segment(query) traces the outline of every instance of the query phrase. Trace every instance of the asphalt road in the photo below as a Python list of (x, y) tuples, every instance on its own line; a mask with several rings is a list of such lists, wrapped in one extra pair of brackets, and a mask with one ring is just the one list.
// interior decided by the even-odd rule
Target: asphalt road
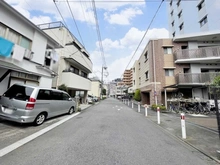
[(141, 114), (136, 112), (119, 101), (113, 98), (109, 98), (91, 107), (84, 111), (79, 115), (67, 121), (59, 126), (0, 158), (0, 165), (7, 165), (61, 165), (112, 165), (116, 164), (121, 165), (144, 165), (148, 164), (157, 165), (178, 165), (197, 165), (214, 164), (214, 162), (210, 160), (202, 154), (169, 134), (154, 123)]

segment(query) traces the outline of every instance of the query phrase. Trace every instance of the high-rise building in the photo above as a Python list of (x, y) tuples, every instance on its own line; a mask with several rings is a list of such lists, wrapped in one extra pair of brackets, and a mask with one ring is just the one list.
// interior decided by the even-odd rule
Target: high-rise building
[(180, 35), (191, 34), (199, 32), (205, 32), (219, 30), (220, 28), (218, 23), (220, 18), (219, 16), (220, 12), (220, 1), (218, 0), (170, 0), (168, 4), (167, 2), (168, 7), (169, 29), (170, 33), (170, 37), (179, 37)]
[(129, 70), (125, 70), (123, 76), (123, 83), (127, 86), (129, 87), (132, 86), (132, 70), (131, 69)]

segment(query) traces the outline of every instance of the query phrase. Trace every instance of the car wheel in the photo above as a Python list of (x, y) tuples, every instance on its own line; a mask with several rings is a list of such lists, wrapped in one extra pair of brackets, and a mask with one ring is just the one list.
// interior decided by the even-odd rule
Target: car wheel
[(39, 125), (43, 124), (43, 123), (46, 119), (46, 114), (44, 113), (40, 113), (42, 114), (39, 114), (36, 118), (34, 122), (34, 124), (38, 126)]
[(75, 111), (73, 107), (71, 107), (68, 112), (69, 115), (70, 113), (70, 115), (74, 113)]

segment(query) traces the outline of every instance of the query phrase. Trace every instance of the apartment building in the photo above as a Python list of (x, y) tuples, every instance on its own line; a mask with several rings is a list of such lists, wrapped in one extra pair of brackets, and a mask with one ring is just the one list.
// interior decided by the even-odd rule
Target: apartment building
[(203, 32), (219, 30), (219, 26), (217, 22), (219, 22), (220, 7), (220, 3), (219, 0), (196, 0), (192, 1), (180, 0), (170, 0), (167, 4), (168, 11), (169, 25), (170, 37), (177, 37), (181, 35), (187, 34), (191, 34), (199, 32)]
[(138, 86), (134, 87), (141, 90), (142, 104), (162, 104), (166, 105), (168, 99), (172, 98), (175, 94), (181, 93), (184, 98), (189, 99), (194, 98), (198, 98), (202, 100), (209, 100), (213, 97), (209, 90), (209, 86), (213, 81), (215, 77), (220, 75), (220, 34), (207, 32), (208, 33), (201, 33), (200, 35), (190, 36), (182, 38), (168, 39), (164, 39), (150, 40), (146, 46), (143, 52), (138, 61), (136, 61), (134, 65), (133, 70), (137, 70), (140, 71), (132, 76), (137, 77), (138, 74)]
[(109, 81), (108, 87), (109, 85), (108, 89), (109, 87), (109, 96), (111, 97), (115, 97), (116, 99), (117, 95), (116, 97), (117, 85), (116, 87), (117, 83), (114, 81), (110, 82)]
[(191, 93), (192, 98), (198, 98), (206, 100), (213, 99), (212, 95), (209, 91), (209, 85), (212, 84), (215, 77), (220, 75), (220, 30), (219, 33), (213, 32), (203, 32), (199, 34), (191, 35), (186, 35), (183, 37), (175, 38), (174, 41), (176, 43), (181, 43), (185, 42), (186, 45), (182, 45), (178, 47), (174, 50), (174, 58), (175, 64), (182, 65), (189, 65), (183, 67), (183, 70), (176, 75), (176, 83), (173, 87), (181, 89), (182, 87), (182, 93), (186, 96)]
[(91, 90), (89, 91), (88, 92), (89, 95), (96, 96), (97, 98), (101, 98), (101, 85), (102, 85), (100, 80), (97, 78), (91, 78)]
[(136, 81), (137, 84), (135, 88), (140, 89), (141, 92), (142, 104), (150, 104), (148, 105), (156, 104), (160, 104), (165, 103), (165, 95), (171, 95), (176, 89), (174, 88), (166, 88), (166, 94), (165, 93), (164, 87), (175, 84), (175, 75), (181, 71), (186, 64), (180, 65), (175, 64), (173, 53), (173, 51), (178, 45), (178, 43), (174, 43), (171, 39), (155, 39), (149, 41), (141, 55), (139, 59), (135, 63), (133, 70), (138, 71), (134, 77), (138, 77)]
[[(58, 74), (57, 78), (53, 80), (53, 87), (56, 88), (63, 84), (65, 84), (68, 88), (68, 93), (73, 97), (77, 95), (77, 93), (79, 93), (84, 96), (83, 97), (83, 102), (85, 102), (89, 91), (91, 90), (91, 81), (88, 77), (89, 73), (92, 73), (92, 69), (93, 65), (88, 53), (83, 46), (62, 22), (51, 22), (53, 23), (42, 24), (37, 26), (40, 28), (46, 33), (59, 43), (64, 48), (56, 50), (60, 57), (58, 63), (54, 67), (55, 70), (57, 70)], [(48, 54), (50, 57), (50, 52), (49, 50)]]
[[(8, 88), (15, 83), (18, 83), (51, 88), (52, 86), (52, 80), (57, 74), (52, 68), (57, 61), (57, 54), (55, 50), (62, 47), (53, 39), (41, 30), (31, 22), (9, 5), (4, 1), (0, 1), (0, 60), (0, 94), (3, 94), (6, 90)], [(50, 59), (48, 60), (45, 53), (48, 49), (53, 50), (53, 52)]]
[(125, 70), (123, 74), (123, 83), (127, 86), (129, 87), (132, 86), (132, 69), (128, 69), (130, 70)]

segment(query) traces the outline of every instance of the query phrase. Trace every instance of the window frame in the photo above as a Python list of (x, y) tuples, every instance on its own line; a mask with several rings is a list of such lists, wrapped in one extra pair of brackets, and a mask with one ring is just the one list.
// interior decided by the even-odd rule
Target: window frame
[[(173, 77), (174, 75), (174, 69), (164, 69), (165, 71), (165, 77)], [(168, 76), (167, 74), (168, 71)], [(171, 71), (172, 71), (172, 72), (171, 73)]]

